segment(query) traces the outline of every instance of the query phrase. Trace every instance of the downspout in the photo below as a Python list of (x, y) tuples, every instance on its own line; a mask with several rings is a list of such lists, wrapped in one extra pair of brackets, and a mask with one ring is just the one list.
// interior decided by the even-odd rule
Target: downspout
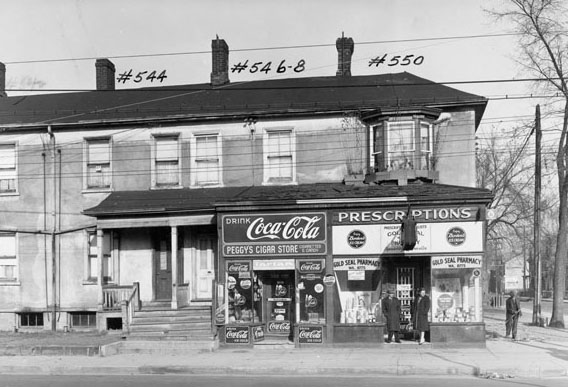
[(51, 281), (52, 301), (51, 322), (51, 330), (56, 331), (57, 327), (56, 316), (57, 312), (56, 299), (56, 276), (57, 272), (56, 261), (56, 229), (57, 223), (56, 208), (57, 204), (56, 175), (56, 142), (54, 134), (52, 131), (51, 125), (48, 125), (47, 130), (52, 142), (53, 154), (53, 170), (53, 207), (52, 216), (53, 222), (51, 236), (51, 248), (52, 268), (51, 272), (52, 276)]
[[(61, 231), (61, 219), (62, 189), (61, 191), (62, 185), (62, 154), (61, 149), (58, 149), (57, 152), (59, 155), (59, 176), (58, 199), (58, 203), (59, 201), (58, 207), (59, 211), (58, 224), (58, 230)], [(58, 231), (58, 236), (57, 241), (58, 239), (57, 258), (57, 266), (58, 270), (57, 274), (58, 284), (58, 289), (57, 298), (61, 303), (61, 235)]]
[(46, 171), (46, 154), (45, 149), (42, 153), (43, 163), (43, 229), (44, 251), (44, 262), (45, 296), (45, 306), (47, 311), (49, 308), (48, 281), (48, 271), (47, 262), (48, 258), (47, 253), (47, 199), (47, 187), (46, 178), (47, 180)]

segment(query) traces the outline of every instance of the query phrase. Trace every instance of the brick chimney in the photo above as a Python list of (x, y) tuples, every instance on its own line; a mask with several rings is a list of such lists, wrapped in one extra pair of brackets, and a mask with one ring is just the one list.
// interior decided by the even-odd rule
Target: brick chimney
[(338, 68), (335, 76), (351, 76), (351, 59), (354, 49), (354, 42), (352, 38), (345, 38), (342, 33), (342, 37), (336, 40), (336, 45), (338, 52)]
[(229, 49), (227, 44), (225, 40), (221, 39), (217, 36), (215, 40), (212, 40), (212, 63), (211, 82), (212, 86), (218, 86), (223, 85), (229, 83)]
[(113, 63), (108, 59), (104, 58), (105, 59), (97, 59), (95, 64), (96, 70), (96, 90), (115, 90), (115, 67)]
[(6, 86), (6, 76), (5, 78), (6, 69), (5, 65), (1, 62), (0, 63), (0, 97), (6, 97), (7, 95), (5, 90)]

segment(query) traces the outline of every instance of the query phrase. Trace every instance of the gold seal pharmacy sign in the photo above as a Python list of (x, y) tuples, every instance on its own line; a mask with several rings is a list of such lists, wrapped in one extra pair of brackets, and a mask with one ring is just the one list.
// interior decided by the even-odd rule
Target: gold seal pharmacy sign
[(322, 254), (326, 253), (327, 238), (326, 231), (326, 213), (317, 213), (284, 214), (222, 215), (222, 249), (225, 257), (261, 256), (268, 257)]

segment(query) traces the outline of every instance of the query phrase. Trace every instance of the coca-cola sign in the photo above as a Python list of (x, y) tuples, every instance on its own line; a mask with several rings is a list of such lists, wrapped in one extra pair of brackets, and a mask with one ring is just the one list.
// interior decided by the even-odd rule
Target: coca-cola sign
[(277, 322), (275, 321), (271, 321), (268, 325), (268, 331), (270, 332), (283, 333), (288, 333), (290, 330), (290, 322), (288, 321)]
[(288, 214), (229, 215), (222, 216), (222, 232), (223, 252), (224, 256), (281, 256), (326, 254), (326, 245), (327, 233), (325, 213), (290, 213)]
[(299, 343), (307, 344), (314, 343), (323, 343), (323, 327), (319, 326), (300, 326), (299, 328), (298, 339)]
[(324, 261), (322, 260), (298, 260), (298, 268), (299, 272), (303, 274), (316, 273), (320, 273), (323, 271), (324, 265)]
[(225, 342), (228, 344), (248, 344), (250, 340), (249, 337), (249, 330), (248, 326), (239, 327), (233, 326), (227, 326), (225, 329)]
[(251, 268), (251, 264), (250, 261), (233, 261), (227, 263), (227, 270), (229, 274), (234, 274), (245, 273), (250, 272)]

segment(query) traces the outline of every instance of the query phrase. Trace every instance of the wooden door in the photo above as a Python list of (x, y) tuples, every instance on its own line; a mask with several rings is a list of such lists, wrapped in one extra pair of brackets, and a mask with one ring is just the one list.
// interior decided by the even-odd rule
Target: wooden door
[(154, 286), (155, 300), (171, 300), (172, 296), (172, 279), (171, 256), (171, 242), (167, 233), (162, 233), (157, 237), (154, 255)]
[(194, 261), (194, 269), (193, 273), (195, 286), (193, 295), (195, 299), (212, 299), (212, 285), (214, 277), (215, 238), (211, 237), (200, 237), (197, 239), (196, 254)]

